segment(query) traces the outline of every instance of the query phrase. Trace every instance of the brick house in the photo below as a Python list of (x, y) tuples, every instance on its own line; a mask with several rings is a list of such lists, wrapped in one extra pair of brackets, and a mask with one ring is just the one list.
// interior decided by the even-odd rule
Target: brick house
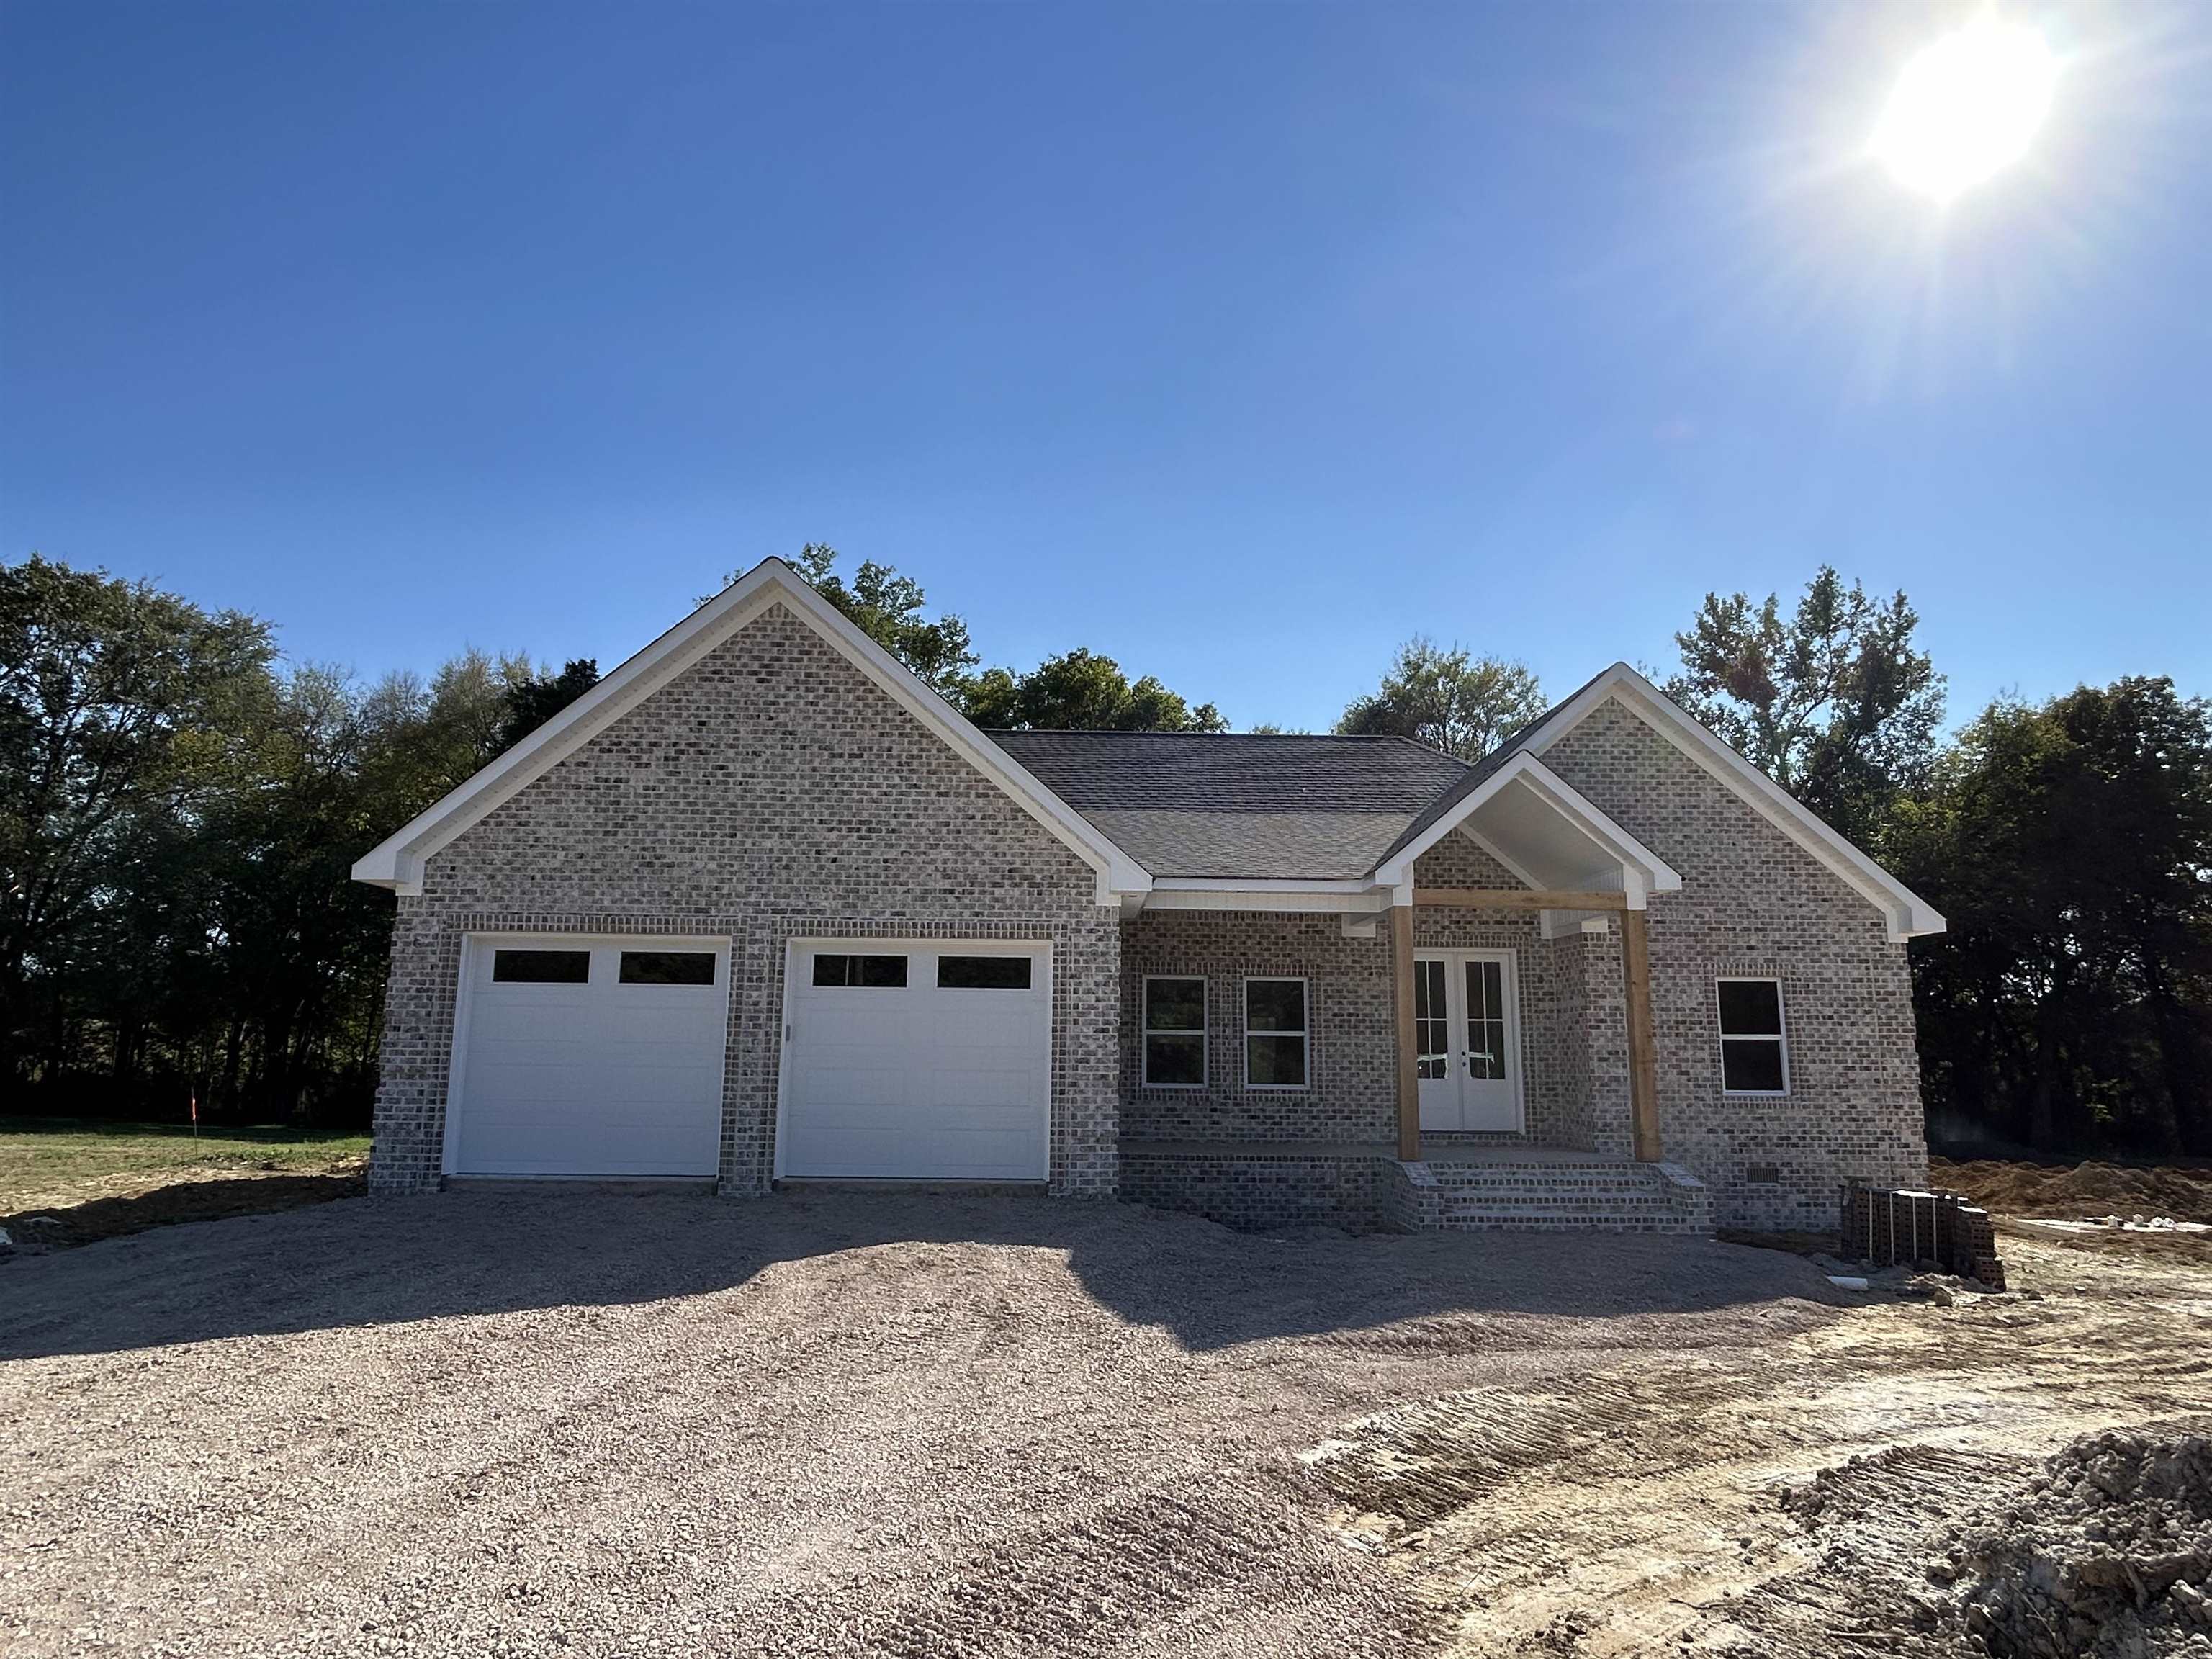
[(398, 893), (371, 1181), (381, 1192), (416, 1191), (465, 1176), (708, 1178), (731, 1195), (804, 1179), (990, 1180), (1195, 1210), (1238, 1225), (1328, 1218), (1363, 1226), (1832, 1227), (1844, 1180), (1916, 1185), (1927, 1176), (1905, 942), (1943, 919), (1622, 664), (1606, 671), (1474, 767), (1397, 738), (978, 731), (775, 559), (767, 561), (660, 637), (562, 713), (360, 860), (355, 876)]

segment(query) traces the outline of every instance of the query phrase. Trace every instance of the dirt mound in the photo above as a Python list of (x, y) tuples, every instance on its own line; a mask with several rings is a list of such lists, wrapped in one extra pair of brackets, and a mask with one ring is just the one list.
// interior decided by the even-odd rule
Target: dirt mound
[(1740, 1608), (1744, 1626), (1779, 1637), (1785, 1629), (1808, 1650), (1826, 1650), (1797, 1625), (1812, 1610), (1818, 1627), (1891, 1630), (1899, 1654), (1984, 1652), (1997, 1659), (2145, 1659), (2212, 1650), (2212, 1439), (2194, 1424), (2185, 1429), (2112, 1431), (2081, 1437), (2041, 1463), (1909, 1446), (1849, 1462), (1784, 1494), (1782, 1503), (1822, 1545), (1815, 1566), (1785, 1589), (1755, 1591)]
[(1996, 1655), (2131, 1655), (2180, 1652), (2200, 1632), (2212, 1632), (2212, 1607), (2204, 1588), (2212, 1578), (2212, 1437), (2198, 1434), (2164, 1437), (2124, 1430), (2080, 1440), (2052, 1457), (2021, 1498), (1963, 1534), (1939, 1571), (1951, 1571), (1962, 1595), (1950, 1612)]
[(2066, 1219), (2099, 1218), (2112, 1214), (2212, 1222), (2212, 1167), (2196, 1165), (2127, 1165), (2087, 1161), (2072, 1166), (1993, 1160), (1960, 1162), (1930, 1159), (1931, 1183), (1940, 1188), (1959, 1192), (1996, 1215)]

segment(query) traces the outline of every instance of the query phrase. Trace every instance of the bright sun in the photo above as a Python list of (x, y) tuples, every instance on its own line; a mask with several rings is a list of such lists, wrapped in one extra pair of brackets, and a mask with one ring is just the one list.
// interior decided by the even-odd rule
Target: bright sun
[(1923, 49), (1905, 65), (1873, 139), (1872, 151), (1905, 185), (1944, 202), (2021, 157), (2048, 109), (2058, 64), (2040, 35), (2030, 27), (2000, 23), (1986, 16)]

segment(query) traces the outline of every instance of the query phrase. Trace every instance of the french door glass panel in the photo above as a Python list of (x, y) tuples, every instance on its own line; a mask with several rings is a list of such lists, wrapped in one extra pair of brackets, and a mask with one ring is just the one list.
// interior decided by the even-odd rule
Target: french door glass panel
[(1415, 1021), (1417, 1041), (1417, 1076), (1431, 1081), (1449, 1077), (1451, 1070), (1450, 1019), (1448, 1010), (1446, 963), (1439, 958), (1416, 961), (1414, 981)]
[(1503, 963), (1496, 960), (1469, 959), (1465, 965), (1467, 999), (1467, 1052), (1469, 1076), (1478, 1080), (1503, 1081), (1507, 1078), (1506, 1030)]

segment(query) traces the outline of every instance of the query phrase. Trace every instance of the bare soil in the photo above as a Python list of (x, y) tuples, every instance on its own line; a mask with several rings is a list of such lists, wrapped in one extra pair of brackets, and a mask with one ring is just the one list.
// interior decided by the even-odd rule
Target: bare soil
[(2154, 1217), (2212, 1223), (2212, 1164), (2186, 1162), (2135, 1164), (2089, 1161), (2069, 1164), (2000, 1160), (1951, 1161), (1938, 1158), (1930, 1159), (1931, 1180), (1936, 1187), (1960, 1193), (1993, 1213), (2018, 1218), (2089, 1220), (2111, 1215)]
[[(1716, 1243), (1604, 1236), (1253, 1237), (1140, 1208), (987, 1195), (811, 1194), (745, 1204), (696, 1196), (546, 1190), (366, 1200), (159, 1231), (0, 1267), (0, 1651), (54, 1654), (1346, 1655), (1906, 1652), (1870, 1618), (1905, 1617), (1960, 1537), (1925, 1503), (1882, 1533), (1854, 1504), (1808, 1505), (1822, 1472), (1912, 1468), (1929, 1499), (1984, 1517), (2032, 1492), (2046, 1459), (2085, 1433), (2185, 1421), (2212, 1396), (2212, 1274), (2197, 1263), (2008, 1243), (2016, 1295), (1917, 1301), (1843, 1294), (1802, 1257)], [(1899, 1624), (1922, 1652), (1987, 1651), (1985, 1633)]]

